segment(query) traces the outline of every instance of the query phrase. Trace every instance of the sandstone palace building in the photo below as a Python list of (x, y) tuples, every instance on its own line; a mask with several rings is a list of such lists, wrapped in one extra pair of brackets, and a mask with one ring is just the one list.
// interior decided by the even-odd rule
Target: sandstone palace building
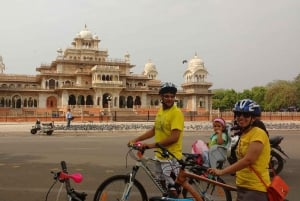
[[(33, 116), (39, 113), (49, 115), (58, 114), (63, 114), (67, 108), (71, 108), (74, 113), (82, 113), (89, 115), (110, 111), (138, 111), (157, 109), (160, 104), (160, 98), (158, 93), (161, 82), (169, 80), (158, 80), (157, 78), (159, 71), (154, 63), (150, 60), (145, 64), (143, 72), (139, 74), (133, 74), (132, 69), (136, 66), (130, 63), (130, 56), (127, 52), (122, 58), (117, 59), (109, 58), (108, 50), (100, 47), (100, 39), (85, 27), (85, 28), (76, 35), (70, 47), (64, 49), (58, 49), (56, 59), (49, 64), (43, 64), (36, 68), (37, 74), (33, 76), (17, 74), (6, 74), (4, 71), (4, 58), (0, 57), (0, 110), (1, 114)], [(207, 81), (207, 70), (204, 66), (204, 62), (195, 54), (193, 58), (185, 62), (186, 69), (183, 75), (183, 81), (176, 96), (177, 102), (177, 106), (186, 112), (210, 112), (212, 104), (212, 91), (209, 89), (213, 84)], [(169, 66), (164, 66), (164, 68), (172, 68)]]

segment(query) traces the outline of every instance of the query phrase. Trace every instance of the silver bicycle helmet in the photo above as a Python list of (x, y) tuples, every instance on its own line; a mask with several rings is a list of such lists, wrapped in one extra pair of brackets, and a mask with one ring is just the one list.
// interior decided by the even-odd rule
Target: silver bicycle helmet
[(170, 82), (163, 82), (161, 86), (159, 92), (160, 96), (161, 94), (170, 93), (175, 94), (177, 93), (177, 89), (175, 85), (176, 84), (174, 84)]

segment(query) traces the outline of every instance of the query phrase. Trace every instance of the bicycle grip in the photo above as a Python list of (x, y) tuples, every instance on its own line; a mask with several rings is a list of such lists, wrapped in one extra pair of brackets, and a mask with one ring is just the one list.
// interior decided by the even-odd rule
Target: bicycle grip
[(65, 171), (67, 174), (67, 169), (66, 162), (65, 161), (61, 161), (61, 167), (64, 173)]

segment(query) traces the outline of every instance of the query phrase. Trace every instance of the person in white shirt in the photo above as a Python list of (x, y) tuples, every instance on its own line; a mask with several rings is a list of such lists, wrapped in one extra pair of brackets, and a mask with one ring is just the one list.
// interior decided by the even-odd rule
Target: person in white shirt
[(70, 126), (70, 125), (72, 118), (72, 114), (70, 110), (71, 109), (68, 109), (66, 115), (67, 124), (67, 128), (71, 127)]

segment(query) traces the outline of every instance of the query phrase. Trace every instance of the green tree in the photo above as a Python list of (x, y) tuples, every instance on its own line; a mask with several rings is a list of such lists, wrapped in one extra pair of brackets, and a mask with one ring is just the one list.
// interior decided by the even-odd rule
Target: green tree
[(221, 111), (230, 110), (233, 108), (234, 104), (236, 101), (237, 97), (237, 93), (232, 89), (217, 89), (213, 91), (214, 95), (212, 98), (213, 103), (212, 104), (213, 109), (218, 109)]
[(243, 90), (243, 92), (239, 94), (239, 99), (252, 99), (252, 91), (248, 89), (244, 89), (246, 90)]
[(222, 101), (225, 95), (225, 89), (215, 89), (217, 90), (213, 90), (213, 94), (214, 94), (212, 98), (212, 108), (216, 110), (216, 109), (220, 109), (221, 111), (224, 110), (224, 106), (225, 107), (222, 103)]
[(296, 103), (297, 107), (300, 107), (300, 73), (299, 73), (294, 80), (293, 84), (295, 85), (296, 89), (296, 95), (297, 99)]
[(265, 109), (272, 111), (275, 111), (280, 109), (281, 108), (285, 108), (296, 104), (297, 99), (296, 94), (296, 88), (293, 84), (292, 82), (283, 80), (277, 80), (267, 85), (267, 89), (265, 97)]
[(264, 110), (265, 106), (265, 100), (264, 102), (266, 92), (266, 90), (267, 92), (266, 87), (260, 86), (255, 86), (257, 87), (253, 87), (251, 91), (252, 91), (252, 96), (253, 100), (254, 100), (259, 104), (260, 104), (262, 110)]
[(276, 111), (281, 108), (285, 108), (291, 106), (295, 106), (300, 107), (300, 75), (299, 73), (293, 81), (277, 80), (269, 83), (265, 86), (258, 86), (254, 87), (250, 90), (246, 89), (242, 92), (237, 93), (234, 89), (219, 89), (213, 90), (214, 96), (212, 97), (212, 101), (213, 109), (219, 109), (222, 111), (231, 110), (235, 102), (241, 99), (249, 98), (257, 102), (261, 106), (262, 110), (272, 111)]

